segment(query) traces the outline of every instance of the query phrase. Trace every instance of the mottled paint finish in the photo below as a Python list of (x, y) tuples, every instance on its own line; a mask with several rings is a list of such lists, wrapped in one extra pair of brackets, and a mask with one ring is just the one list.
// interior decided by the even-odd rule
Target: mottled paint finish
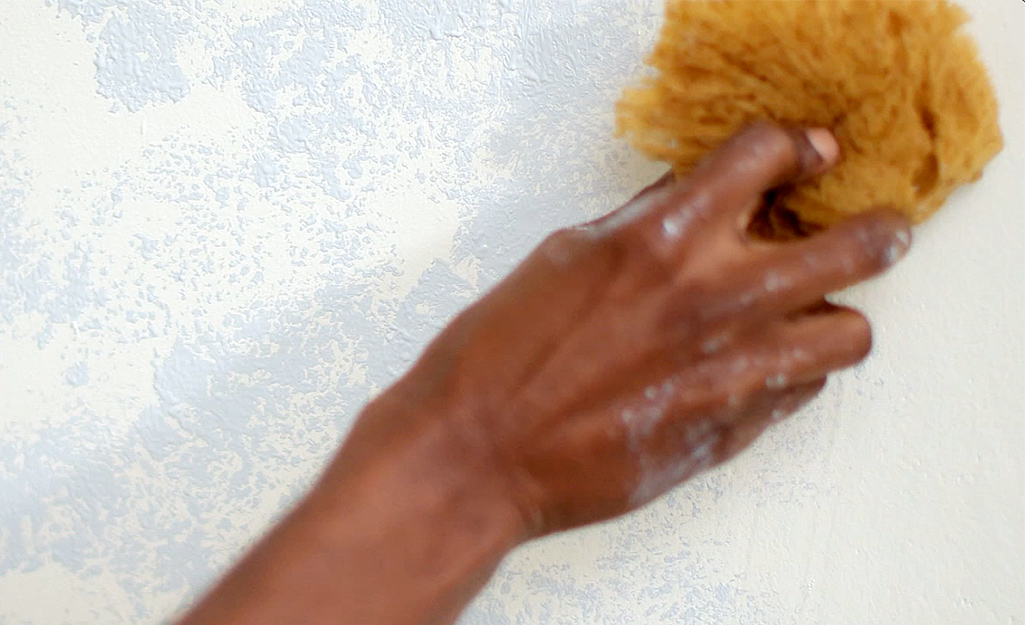
[[(620, 89), (643, 74), (640, 62), (656, 31), (662, 9), (658, 0), (357, 1), (3, 0), (0, 24), (0, 625), (161, 622), (202, 589), (307, 488), (363, 403), (403, 371), (434, 332), (496, 280), (550, 230), (599, 215), (659, 174), (611, 138), (613, 104)], [(1022, 292), (1006, 267), (1024, 264), (1022, 210), (1025, 95), (1019, 78), (1025, 5), (1009, 0), (978, 0), (971, 5), (1003, 104), (1008, 147), (979, 184), (922, 231), (916, 251), (892, 276), (847, 295), (877, 320), (877, 354), (868, 364), (834, 381), (821, 401), (774, 431), (749, 454), (622, 521), (538, 542), (515, 553), (465, 617), (465, 623), (1021, 623), (1023, 616), (1022, 459), (1015, 442), (1024, 439)]]

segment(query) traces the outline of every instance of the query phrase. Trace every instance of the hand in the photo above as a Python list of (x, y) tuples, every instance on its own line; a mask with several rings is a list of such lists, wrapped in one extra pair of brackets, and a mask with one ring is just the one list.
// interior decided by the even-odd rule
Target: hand
[(823, 172), (837, 160), (839, 148), (827, 130), (799, 131), (763, 124), (746, 129), (705, 160), (686, 181), (661, 180), (615, 212), (595, 222), (553, 233), (515, 272), (445, 329), (406, 377), (378, 400), (357, 424), (347, 444), (351, 457), (398, 446), (393, 440), (440, 427), (458, 451), (451, 454), (490, 491), (502, 493), (522, 517), (526, 536), (535, 536), (608, 518), (645, 504), (696, 473), (732, 457), (774, 422), (790, 414), (821, 391), (828, 373), (859, 363), (871, 349), (870, 325), (860, 313), (826, 304), (823, 296), (880, 273), (904, 255), (911, 241), (908, 226), (900, 216), (886, 212), (864, 215), (798, 242), (775, 243), (749, 238), (746, 228), (768, 191)]
[(791, 413), (821, 390), (826, 374), (860, 361), (870, 351), (870, 326), (859, 313), (825, 304), (824, 295), (883, 271), (905, 253), (911, 240), (906, 222), (893, 213), (869, 214), (797, 242), (778, 243), (750, 239), (747, 226), (769, 190), (821, 172), (837, 160), (839, 147), (826, 130), (797, 131), (759, 124), (736, 136), (678, 184), (668, 176), (601, 221), (554, 233), (505, 281), (456, 319), (431, 345), (410, 372), (368, 406), (317, 486), (181, 623), (185, 625), (307, 623), (451, 623), (515, 544), (539, 535), (611, 517), (648, 502), (695, 473), (733, 456), (775, 421)]

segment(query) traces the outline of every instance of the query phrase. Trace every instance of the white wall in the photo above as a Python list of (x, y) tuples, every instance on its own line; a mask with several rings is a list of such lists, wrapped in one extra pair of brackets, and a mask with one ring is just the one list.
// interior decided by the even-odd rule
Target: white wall
[[(509, 269), (547, 231), (611, 208), (660, 171), (611, 138), (613, 105), (620, 88), (637, 77), (660, 20), (660, 0), (416, 0), (0, 0), (0, 624), (159, 622), (208, 583), (307, 486), (368, 396), (389, 383), (449, 316)], [(834, 380), (820, 401), (768, 435), (753, 451), (628, 519), (534, 544), (515, 553), (465, 619), (465, 623), (841, 623), (1008, 624), (1025, 622), (1025, 158), (1025, 4), (1017, 0), (975, 0), (973, 27), (999, 90), (1007, 148), (978, 183), (921, 230), (910, 258), (889, 276), (844, 295), (876, 321), (877, 351), (867, 364)]]

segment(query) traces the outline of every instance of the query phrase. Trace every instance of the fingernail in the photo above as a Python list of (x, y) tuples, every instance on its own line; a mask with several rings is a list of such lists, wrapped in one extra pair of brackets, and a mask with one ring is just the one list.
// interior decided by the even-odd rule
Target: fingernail
[(832, 132), (824, 128), (812, 128), (805, 131), (806, 136), (809, 142), (826, 165), (831, 165), (839, 159), (840, 153), (840, 147)]

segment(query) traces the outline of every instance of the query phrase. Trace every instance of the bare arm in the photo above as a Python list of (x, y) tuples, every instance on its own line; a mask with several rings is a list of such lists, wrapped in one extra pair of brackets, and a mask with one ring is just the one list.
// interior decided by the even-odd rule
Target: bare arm
[(871, 327), (860, 313), (824, 304), (824, 295), (880, 273), (903, 256), (911, 240), (905, 221), (887, 212), (863, 216), (802, 241), (780, 244), (749, 240), (745, 228), (768, 190), (823, 171), (838, 158), (835, 141), (824, 131), (805, 133), (762, 124), (746, 130), (708, 158), (687, 181), (663, 180), (602, 220), (552, 234), (512, 275), (454, 321), (428, 348), (413, 369), (367, 408), (313, 492), (202, 601), (180, 625), (373, 624), (379, 625), (452, 623), (508, 551), (531, 538), (617, 516), (649, 502), (696, 473), (734, 456), (769, 426), (818, 394), (830, 372), (858, 363), (871, 349)]

